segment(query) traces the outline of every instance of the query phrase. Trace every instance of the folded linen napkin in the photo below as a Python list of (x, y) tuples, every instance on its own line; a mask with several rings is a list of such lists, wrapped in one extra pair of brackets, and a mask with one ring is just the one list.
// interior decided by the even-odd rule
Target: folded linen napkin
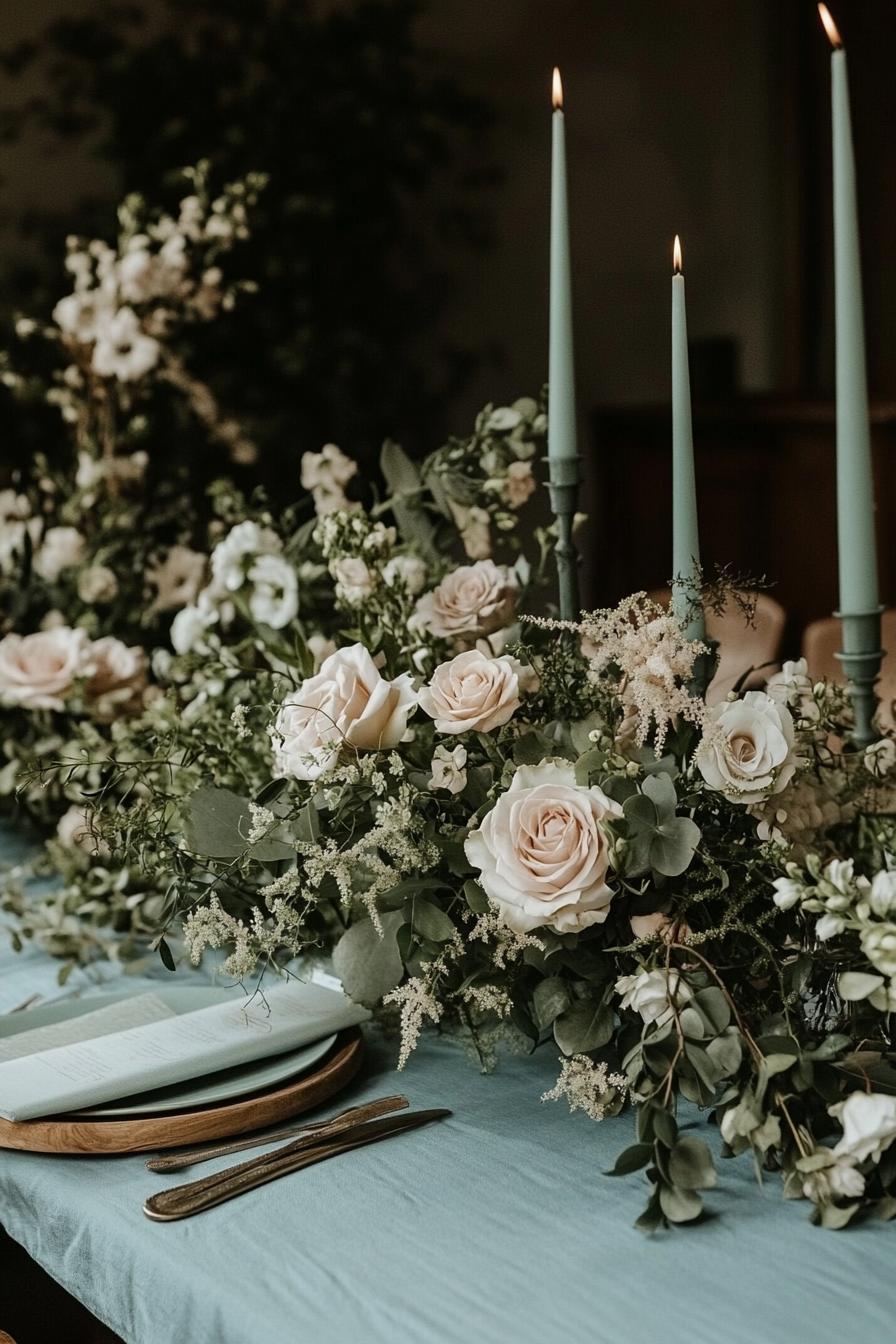
[(242, 999), (155, 1020), (89, 1039), (40, 1049), (39, 1053), (0, 1062), (0, 1116), (14, 1122), (66, 1112), (202, 1076), (306, 1045), (369, 1018), (369, 1013), (342, 994), (315, 984), (290, 981), (274, 984), (248, 1001)]

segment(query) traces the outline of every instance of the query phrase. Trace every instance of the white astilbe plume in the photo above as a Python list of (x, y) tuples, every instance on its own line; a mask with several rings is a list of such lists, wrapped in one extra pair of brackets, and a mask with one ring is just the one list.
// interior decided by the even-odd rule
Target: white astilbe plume
[(424, 963), (420, 968), (421, 974), (412, 978), (386, 995), (383, 1000), (384, 1005), (394, 1004), (400, 1008), (401, 1043), (397, 1069), (403, 1070), (418, 1042), (425, 1021), (429, 1020), (435, 1025), (442, 1019), (443, 1007), (436, 997), (433, 988), (436, 963)]
[(561, 1061), (561, 1072), (553, 1088), (543, 1094), (541, 1100), (546, 1101), (565, 1099), (568, 1103), (570, 1111), (583, 1110), (592, 1120), (601, 1121), (608, 1113), (615, 1114), (627, 1091), (627, 1080), (619, 1073), (609, 1073), (607, 1064), (602, 1061), (595, 1063), (587, 1056), (579, 1054)]
[(637, 745), (644, 745), (653, 727), (656, 754), (661, 754), (667, 733), (676, 718), (681, 717), (695, 724), (702, 724), (705, 714), (704, 700), (690, 694), (685, 685), (693, 678), (697, 657), (710, 651), (704, 644), (688, 639), (675, 617), (642, 592), (627, 597), (616, 607), (583, 614), (579, 623), (535, 621), (539, 624), (575, 630), (582, 636), (582, 653), (589, 660), (591, 676), (598, 681), (610, 668), (619, 681), (620, 696), (628, 718), (634, 717), (634, 737)]

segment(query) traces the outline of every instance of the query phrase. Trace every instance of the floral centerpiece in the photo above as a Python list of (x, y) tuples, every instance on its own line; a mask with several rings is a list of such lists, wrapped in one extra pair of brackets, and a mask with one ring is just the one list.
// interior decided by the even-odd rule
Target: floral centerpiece
[[(426, 1023), (466, 1033), (488, 1068), (502, 1039), (559, 1052), (559, 1079), (549, 1094), (598, 1120), (631, 1109), (636, 1140), (620, 1154), (614, 1175), (646, 1172), (647, 1202), (641, 1228), (696, 1221), (718, 1176), (710, 1147), (689, 1127), (694, 1106), (718, 1123), (726, 1156), (751, 1151), (758, 1169), (781, 1172), (786, 1195), (811, 1200), (814, 1219), (829, 1227), (896, 1211), (896, 1080), (888, 1015), (896, 998), (896, 874), (891, 869), (896, 742), (888, 732), (863, 753), (849, 749), (850, 710), (842, 687), (808, 681), (804, 664), (788, 663), (764, 685), (716, 700), (700, 679), (711, 649), (689, 640), (673, 615), (641, 593), (573, 624), (527, 615), (552, 538), (543, 534), (534, 567), (518, 554), (518, 518), (543, 420), (534, 402), (484, 411), (470, 440), (453, 442), (417, 468), (392, 444), (383, 452), (388, 495), (366, 508), (347, 497), (353, 464), (333, 447), (304, 458), (303, 477), (317, 504), (317, 520), (287, 537), (248, 518), (236, 523), (212, 554), (209, 583), (171, 632), (200, 707), (193, 725), (177, 714), (143, 721), (103, 766), (106, 784), (128, 795), (127, 809), (97, 814), (95, 840), (138, 864), (148, 884), (166, 891), (157, 946), (173, 969), (181, 926), (187, 956), (197, 964), (207, 948), (226, 949), (225, 971), (244, 983), (328, 953), (348, 993), (399, 1024), (399, 1067), (407, 1066)], [(332, 603), (324, 620), (302, 621), (297, 591), (317, 587)], [(287, 553), (301, 578), (295, 594), (278, 565)]]

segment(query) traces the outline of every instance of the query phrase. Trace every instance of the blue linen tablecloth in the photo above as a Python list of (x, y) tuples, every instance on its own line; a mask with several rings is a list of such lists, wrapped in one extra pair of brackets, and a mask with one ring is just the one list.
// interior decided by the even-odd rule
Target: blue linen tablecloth
[[(61, 1284), (130, 1344), (395, 1344), (538, 1344), (565, 1339), (603, 1344), (836, 1344), (893, 1339), (896, 1334), (896, 1232), (878, 1223), (831, 1234), (809, 1226), (806, 1204), (783, 1202), (776, 1180), (758, 1189), (748, 1157), (722, 1164), (720, 1187), (707, 1200), (717, 1217), (699, 1227), (646, 1239), (630, 1226), (643, 1204), (642, 1177), (610, 1179), (601, 1175), (630, 1136), (630, 1116), (595, 1123), (539, 1100), (558, 1072), (550, 1049), (530, 1059), (505, 1055), (492, 1076), (483, 1076), (460, 1046), (432, 1036), (420, 1048), (403, 1076), (394, 1075), (395, 1046), (371, 1029), (365, 1073), (332, 1107), (403, 1088), (415, 1107), (451, 1106), (451, 1120), (293, 1175), (188, 1221), (153, 1224), (140, 1211), (148, 1193), (188, 1177), (154, 1177), (137, 1157), (69, 1158), (0, 1151), (0, 1224)], [(33, 990), (50, 995), (57, 967), (34, 950), (20, 956), (0, 945), (0, 997), (8, 1006)]]

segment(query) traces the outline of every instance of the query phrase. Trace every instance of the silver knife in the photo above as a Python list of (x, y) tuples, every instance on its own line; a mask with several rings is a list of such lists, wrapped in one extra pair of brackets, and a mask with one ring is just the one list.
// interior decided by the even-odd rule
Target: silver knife
[(432, 1109), (393, 1116), (357, 1125), (331, 1137), (321, 1136), (309, 1147), (308, 1135), (277, 1151), (235, 1166), (213, 1177), (160, 1191), (144, 1203), (145, 1215), (154, 1221), (172, 1221), (198, 1213), (283, 1176), (349, 1151), (390, 1138), (451, 1115), (448, 1109)]

